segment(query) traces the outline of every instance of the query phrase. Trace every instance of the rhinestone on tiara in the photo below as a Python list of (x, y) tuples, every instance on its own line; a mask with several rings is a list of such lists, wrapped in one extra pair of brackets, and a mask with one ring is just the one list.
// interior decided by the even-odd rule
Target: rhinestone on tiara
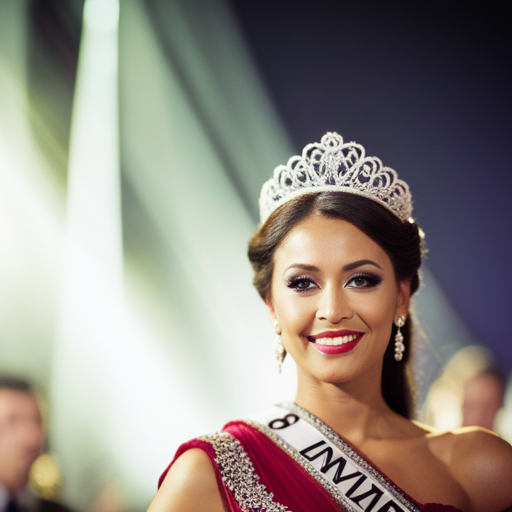
[(286, 165), (280, 165), (274, 171), (273, 177), (263, 185), (259, 203), (261, 224), (263, 225), (273, 211), (292, 198), (309, 193), (333, 191), (357, 194), (374, 200), (386, 207), (403, 221), (410, 221), (412, 213), (412, 198), (407, 184), (401, 180), (393, 169), (383, 166), (379, 158), (366, 156), (364, 147), (354, 142), (344, 143), (342, 137), (334, 132), (328, 132), (322, 138), (320, 143), (309, 144), (303, 149), (302, 156), (292, 156)]

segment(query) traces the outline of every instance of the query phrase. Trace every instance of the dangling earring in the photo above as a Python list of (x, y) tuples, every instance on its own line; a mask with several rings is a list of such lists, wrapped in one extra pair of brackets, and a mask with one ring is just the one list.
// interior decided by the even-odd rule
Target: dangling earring
[(278, 322), (276, 321), (274, 324), (274, 329), (276, 333), (276, 336), (274, 344), (274, 353), (276, 357), (278, 364), (278, 372), (281, 373), (282, 365), (284, 361), (286, 355), (286, 351), (282, 342), (281, 335), (281, 330)]
[(404, 326), (405, 322), (405, 318), (402, 314), (398, 319), (395, 324), (397, 327), (397, 331), (395, 337), (395, 352), (394, 356), (395, 360), (399, 362), (403, 359), (403, 354), (405, 350), (405, 346), (403, 342), (404, 338), (400, 328)]
[(281, 337), (279, 334), (275, 339), (274, 348), (274, 353), (276, 357), (278, 364), (278, 372), (281, 373), (282, 365), (284, 361), (286, 355), (286, 351), (282, 342)]

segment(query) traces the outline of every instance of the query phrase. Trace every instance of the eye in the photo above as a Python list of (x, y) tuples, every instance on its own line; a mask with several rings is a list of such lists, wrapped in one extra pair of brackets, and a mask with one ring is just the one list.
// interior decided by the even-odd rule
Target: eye
[(307, 291), (316, 288), (317, 286), (316, 284), (311, 278), (303, 276), (291, 277), (287, 282), (288, 287), (295, 290), (299, 292)]
[(359, 274), (351, 277), (350, 278), (345, 286), (347, 288), (371, 288), (377, 286), (383, 280), (378, 276), (370, 274)]

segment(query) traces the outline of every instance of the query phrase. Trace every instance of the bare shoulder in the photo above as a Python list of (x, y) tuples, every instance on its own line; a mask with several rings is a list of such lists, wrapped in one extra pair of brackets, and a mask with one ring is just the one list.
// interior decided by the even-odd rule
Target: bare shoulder
[(512, 505), (512, 449), (511, 445), (494, 433), (486, 429), (478, 427), (464, 427), (442, 434), (432, 434), (433, 446), (448, 467), (454, 477), (465, 490), (475, 511), (480, 512), (502, 511)]
[(195, 448), (187, 451), (181, 455), (171, 467), (148, 510), (150, 512), (225, 512), (223, 498), (219, 489), (215, 471), (209, 457), (203, 450)]

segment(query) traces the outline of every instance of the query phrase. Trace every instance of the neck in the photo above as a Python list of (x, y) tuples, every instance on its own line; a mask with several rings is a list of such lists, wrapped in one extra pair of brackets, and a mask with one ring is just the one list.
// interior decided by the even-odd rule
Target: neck
[(370, 439), (378, 439), (392, 436), (396, 428), (396, 423), (404, 419), (391, 410), (383, 398), (381, 390), (380, 375), (370, 379), (366, 378), (339, 384), (334, 384), (317, 381), (303, 376), (299, 373), (296, 403), (311, 412), (336, 431), (354, 444), (359, 445)]

